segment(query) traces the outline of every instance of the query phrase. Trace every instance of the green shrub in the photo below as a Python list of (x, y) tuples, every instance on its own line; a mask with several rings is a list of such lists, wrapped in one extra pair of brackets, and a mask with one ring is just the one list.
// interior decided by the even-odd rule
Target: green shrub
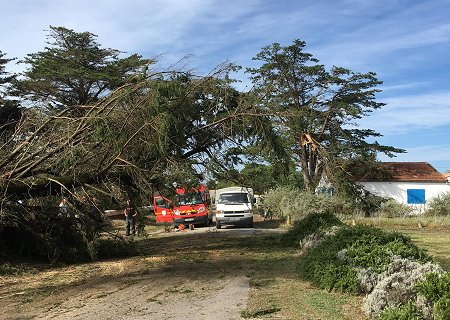
[(326, 212), (325, 213), (309, 214), (304, 218), (300, 220), (296, 220), (293, 225), (288, 232), (284, 234), (282, 239), (282, 243), (288, 246), (298, 246), (301, 240), (305, 239), (308, 236), (318, 232), (327, 230), (334, 226), (340, 226), (344, 225), (336, 216), (330, 213)]
[(107, 259), (112, 258), (133, 256), (139, 254), (138, 248), (135, 242), (131, 241), (126, 241), (119, 239), (97, 239), (91, 244), (91, 248), (90, 250), (92, 259), (95, 260)]
[(89, 242), (98, 236), (99, 228), (92, 219), (76, 206), (69, 206), (68, 214), (61, 214), (60, 208), (54, 204), (55, 199), (50, 197), (34, 199), (25, 204), (9, 203), (2, 210), (2, 217), (9, 217), (0, 221), (0, 255), (8, 258), (32, 260), (41, 262), (46, 261), (52, 263), (75, 263), (89, 261), (90, 257), (88, 248)]
[(385, 310), (379, 317), (380, 320), (419, 320), (423, 319), (423, 315), (422, 314), (418, 309), (415, 303), (411, 301), (410, 301), (405, 304), (396, 308), (393, 308)]
[(433, 307), (432, 309), (433, 319), (440, 320), (450, 319), (450, 272), (445, 273), (440, 275), (434, 273), (427, 275), (426, 280), (418, 284), (417, 287), (418, 292), (422, 295), (431, 303)]
[(390, 218), (400, 217), (404, 217), (410, 215), (412, 211), (412, 208), (406, 205), (402, 204), (398, 202), (393, 199), (387, 199), (387, 200), (383, 202), (380, 204), (380, 208), (375, 214), (376, 216)]
[(0, 276), (3, 275), (17, 275), (23, 272), (19, 269), (20, 268), (15, 267), (8, 263), (5, 263), (0, 265)]
[(428, 215), (438, 216), (439, 215), (446, 216), (450, 216), (450, 192), (449, 192), (442, 195), (437, 196), (433, 198), (432, 199), (429, 204), (429, 210), (425, 213)]
[(389, 308), (385, 310), (379, 315), (378, 319), (385, 320), (398, 320), (423, 319), (446, 320), (450, 319), (450, 273), (448, 272), (442, 274), (434, 273), (428, 273), (425, 280), (415, 285), (418, 294), (418, 298), (409, 300), (405, 303), (395, 308)]
[(417, 284), (425, 280), (428, 274), (433, 273), (443, 273), (442, 268), (438, 265), (431, 262), (422, 263), (408, 259), (400, 258), (395, 258), (389, 266), (387, 270), (378, 276), (378, 281), (375, 287), (364, 299), (364, 311), (370, 318), (375, 318), (384, 312), (389, 309), (396, 309), (406, 304), (410, 301), (413, 301), (423, 317), (423, 319), (430, 319), (431, 315), (431, 311), (428, 304), (425, 299), (418, 296), (416, 288)]
[(294, 220), (302, 218), (310, 214), (319, 213), (352, 214), (356, 210), (352, 203), (344, 198), (332, 196), (332, 197), (322, 194), (313, 194), (293, 188), (287, 187), (279, 187), (279, 188), (269, 191), (265, 198), (265, 205), (275, 214), (281, 216), (291, 216)]
[(426, 255), (424, 251), (415, 246), (409, 238), (403, 235), (396, 233), (388, 233), (378, 228), (366, 226), (351, 227), (341, 228), (334, 237), (326, 239), (315, 247), (305, 253), (300, 260), (298, 266), (298, 273), (302, 278), (311, 282), (321, 288), (340, 291), (356, 293), (362, 293), (356, 270), (361, 269), (369, 269), (379, 272), (385, 270), (394, 256), (398, 256), (419, 261), (428, 261), (430, 258)]
[(381, 236), (374, 237), (373, 234), (364, 234), (347, 248), (345, 252), (345, 255), (352, 265), (359, 268), (370, 269), (377, 273), (382, 273), (391, 262), (394, 256), (398, 256), (404, 258), (410, 258), (413, 260), (418, 260), (424, 262), (427, 260), (425, 253), (416, 246), (405, 236), (398, 234), (392, 239), (383, 233)]

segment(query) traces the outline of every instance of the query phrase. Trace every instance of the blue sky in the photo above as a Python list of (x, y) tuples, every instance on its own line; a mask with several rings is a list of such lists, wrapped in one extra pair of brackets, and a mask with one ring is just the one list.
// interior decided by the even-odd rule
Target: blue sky
[[(0, 22), (0, 49), (10, 57), (23, 58), (26, 54), (43, 50), (48, 26), (65, 26), (78, 32), (88, 31), (98, 35), (98, 42), (104, 46), (149, 57), (160, 56), (161, 64), (171, 64), (190, 54), (190, 65), (197, 67), (200, 72), (207, 72), (226, 60), (247, 67), (256, 65), (251, 59), (265, 46), (275, 42), (287, 45), (297, 38), (307, 42), (306, 49), (329, 68), (334, 65), (346, 67), (358, 72), (374, 71), (383, 82), (378, 100), (388, 104), (361, 121), (361, 126), (374, 129), (383, 134), (380, 143), (406, 149), (408, 153), (397, 156), (393, 161), (428, 161), (440, 171), (450, 170), (450, 0), (318, 0), (314, 1), (298, 0), (226, 0), (146, 0), (89, 0), (0, 0), (2, 11)], [(19, 67), (11, 64), (9, 71), (19, 71)], [(238, 77), (244, 80), (243, 87), (248, 83), (242, 74)]]

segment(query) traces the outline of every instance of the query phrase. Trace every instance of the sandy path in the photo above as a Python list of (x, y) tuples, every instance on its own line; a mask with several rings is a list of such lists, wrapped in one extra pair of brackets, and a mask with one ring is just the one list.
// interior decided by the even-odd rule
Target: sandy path
[[(81, 290), (81, 294), (69, 298), (59, 305), (39, 315), (35, 319), (153, 319), (157, 320), (170, 319), (202, 319), (206, 320), (213, 319), (240, 319), (240, 310), (244, 309), (250, 287), (246, 277), (236, 277), (228, 279), (213, 280), (206, 283), (197, 281), (183, 281), (174, 277), (171, 281), (151, 277), (140, 278), (138, 283), (117, 287), (106, 285), (88, 290)], [(81, 287), (76, 291), (80, 292)]]
[[(245, 310), (250, 292), (249, 277), (242, 271), (247, 269), (244, 264), (249, 263), (233, 245), (229, 249), (220, 249), (238, 236), (245, 236), (240, 241), (253, 234), (253, 230), (231, 231), (209, 234), (216, 241), (206, 249), (197, 249), (205, 247), (204, 236), (194, 233), (156, 240), (165, 242), (172, 241), (165, 254), (161, 255), (157, 251), (153, 255), (112, 261), (106, 261), (67, 267), (42, 272), (38, 274), (14, 277), (4, 277), (0, 289), (0, 319), (165, 319), (182, 319), (186, 320), (203, 319), (240, 319), (241, 310)], [(147, 251), (153, 252), (154, 242)]]

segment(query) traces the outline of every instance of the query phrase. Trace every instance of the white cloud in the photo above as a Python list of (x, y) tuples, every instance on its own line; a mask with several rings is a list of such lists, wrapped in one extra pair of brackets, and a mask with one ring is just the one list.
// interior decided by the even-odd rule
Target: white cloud
[[(443, 160), (448, 158), (448, 150), (450, 150), (450, 144), (444, 145), (441, 144), (437, 145), (430, 145), (406, 148), (407, 153), (398, 155), (396, 158), (397, 161), (423, 161), (425, 156), (430, 161), (438, 161)], [(388, 159), (388, 157), (384, 156), (383, 157), (384, 160)]]
[(407, 153), (399, 154), (395, 158), (390, 158), (382, 154), (379, 155), (378, 159), (381, 161), (412, 162), (427, 162), (431, 164), (434, 168), (440, 172), (445, 172), (450, 169), (450, 160), (448, 156), (448, 150), (450, 150), (450, 144), (427, 144), (429, 145), (415, 147), (405, 148)]
[(368, 127), (376, 130), (384, 135), (396, 135), (426, 129), (433, 129), (437, 127), (450, 125), (450, 92), (438, 92), (424, 94), (394, 97), (383, 100), (387, 105), (381, 109), (375, 111), (368, 117), (361, 119), (360, 123), (362, 127)]
[(395, 84), (387, 85), (384, 84), (380, 86), (380, 89), (384, 92), (397, 91), (401, 90), (418, 88), (426, 86), (430, 84), (430, 82), (427, 82), (423, 81), (421, 82), (399, 83)]

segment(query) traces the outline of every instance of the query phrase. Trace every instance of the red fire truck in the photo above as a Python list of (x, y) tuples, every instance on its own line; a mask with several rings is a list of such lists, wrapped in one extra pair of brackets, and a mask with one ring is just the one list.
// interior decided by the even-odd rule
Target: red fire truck
[(201, 185), (201, 186), (187, 190), (181, 188), (177, 188), (175, 194), (175, 202), (163, 196), (157, 196), (153, 198), (154, 211), (157, 223), (173, 223), (175, 227), (181, 224), (188, 225), (190, 224), (208, 226), (211, 219), (211, 214), (207, 207), (209, 199), (209, 191), (205, 186)]

